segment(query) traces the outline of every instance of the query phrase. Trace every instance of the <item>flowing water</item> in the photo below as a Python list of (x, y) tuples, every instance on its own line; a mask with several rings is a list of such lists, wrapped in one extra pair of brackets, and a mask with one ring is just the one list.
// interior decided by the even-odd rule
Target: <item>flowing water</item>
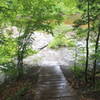
[[(47, 47), (41, 50), (36, 54), (28, 57), (25, 59), (24, 58), (24, 63), (27, 64), (34, 65), (43, 66), (54, 65), (58, 64), (59, 65), (63, 65), (67, 66), (72, 63), (74, 59), (73, 58), (73, 50), (69, 49), (65, 47), (64, 47), (57, 49), (52, 49)], [(36, 32), (33, 36), (35, 40), (33, 41), (32, 46), (33, 49), (38, 50), (46, 45), (51, 41), (52, 41), (53, 38), (52, 35), (43, 33)]]

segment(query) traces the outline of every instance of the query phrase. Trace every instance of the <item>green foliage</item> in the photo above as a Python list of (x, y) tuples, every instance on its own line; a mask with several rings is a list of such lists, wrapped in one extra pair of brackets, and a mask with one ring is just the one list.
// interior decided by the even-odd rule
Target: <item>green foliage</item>
[(81, 79), (79, 80), (84, 80), (84, 73), (85, 67), (81, 66), (75, 66), (75, 67), (74, 69), (74, 65), (71, 69), (74, 73), (76, 78)]
[(99, 61), (100, 57), (100, 49), (99, 47), (97, 54), (96, 55)]
[(66, 25), (62, 23), (62, 24), (56, 26), (54, 30), (53, 29), (54, 36), (53, 40), (49, 43), (49, 47), (52, 48), (57, 48), (62, 46), (66, 46), (71, 47), (75, 46), (73, 39), (71, 39), (71, 38), (67, 36), (67, 32), (69, 32), (73, 30), (73, 29), (70, 25)]
[(67, 25), (63, 23), (61, 23), (61, 24), (56, 26), (53, 30), (54, 35), (61, 34), (67, 34), (67, 32), (69, 32), (73, 30), (73, 27), (69, 25)]
[(0, 68), (0, 70), (6, 74), (6, 76), (10, 77), (10, 79), (13, 79), (17, 77), (17, 71), (16, 64), (12, 63), (13, 62), (10, 62), (2, 64), (3, 67)]
[(17, 75), (17, 71), (16, 66), (13, 62), (12, 64), (13, 58), (15, 58), (16, 57), (17, 47), (16, 39), (12, 38), (10, 34), (9, 35), (6, 33), (1, 33), (0, 38), (0, 65), (4, 67), (0, 67), (0, 70), (6, 74), (8, 76), (12, 78), (16, 77)]
[(86, 35), (87, 29), (85, 29), (78, 27), (80, 28), (77, 28), (76, 34), (77, 32), (76, 37), (77, 39), (81, 39), (84, 38), (82, 39), (86, 38)]
[(77, 6), (77, 0), (64, 0), (62, 1), (58, 4), (61, 9), (62, 7), (62, 11), (65, 12), (63, 13), (68, 15), (80, 12), (78, 8), (77, 10), (76, 4)]
[(74, 46), (74, 42), (67, 37), (63, 34), (59, 34), (55, 36), (53, 40), (49, 43), (49, 47), (52, 48), (57, 48), (63, 46), (70, 46), (70, 47)]
[[(96, 91), (100, 91), (100, 80), (96, 80), (95, 89)], [(99, 77), (100, 77), (100, 76), (99, 75)]]
[(2, 38), (5, 39), (1, 41), (3, 41), (3, 44), (0, 44), (0, 64), (7, 63), (5, 62), (10, 62), (11, 61), (14, 56), (15, 58), (16, 53), (16, 49), (17, 43), (16, 45), (16, 40), (10, 37), (6, 37)]
[(29, 48), (25, 51), (25, 56), (24, 54), (25, 57), (35, 54), (39, 53), (38, 52), (37, 50), (33, 50)]

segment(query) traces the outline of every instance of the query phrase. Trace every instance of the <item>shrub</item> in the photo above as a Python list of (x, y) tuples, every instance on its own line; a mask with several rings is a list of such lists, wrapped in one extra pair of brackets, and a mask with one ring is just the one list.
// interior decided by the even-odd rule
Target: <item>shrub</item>
[(15, 64), (11, 62), (6, 63), (2, 64), (3, 67), (0, 67), (0, 70), (5, 73), (6, 77), (11, 79), (15, 79), (13, 78), (17, 77), (17, 69)]
[(75, 45), (74, 42), (63, 34), (57, 34), (54, 38), (49, 44), (49, 48), (57, 48), (62, 46), (66, 46), (65, 47), (67, 46), (72, 47)]

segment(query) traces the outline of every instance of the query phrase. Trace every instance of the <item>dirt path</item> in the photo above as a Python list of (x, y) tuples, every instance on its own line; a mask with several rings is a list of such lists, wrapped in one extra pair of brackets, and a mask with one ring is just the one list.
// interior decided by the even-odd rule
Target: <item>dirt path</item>
[(60, 66), (52, 66), (46, 67), (48, 66), (44, 67), (43, 67), (40, 73), (38, 84), (38, 87), (36, 93), (35, 100), (78, 100), (78, 98), (76, 98), (76, 92), (70, 87), (63, 74), (60, 68)]

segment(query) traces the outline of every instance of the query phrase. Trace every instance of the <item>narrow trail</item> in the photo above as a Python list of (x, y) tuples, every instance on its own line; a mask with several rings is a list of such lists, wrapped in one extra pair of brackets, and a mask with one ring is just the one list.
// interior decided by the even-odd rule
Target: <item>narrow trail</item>
[(60, 68), (60, 66), (51, 66), (47, 67), (42, 67), (42, 69), (39, 76), (38, 87), (36, 93), (35, 100), (78, 100), (76, 97), (76, 92), (70, 87), (63, 74)]

